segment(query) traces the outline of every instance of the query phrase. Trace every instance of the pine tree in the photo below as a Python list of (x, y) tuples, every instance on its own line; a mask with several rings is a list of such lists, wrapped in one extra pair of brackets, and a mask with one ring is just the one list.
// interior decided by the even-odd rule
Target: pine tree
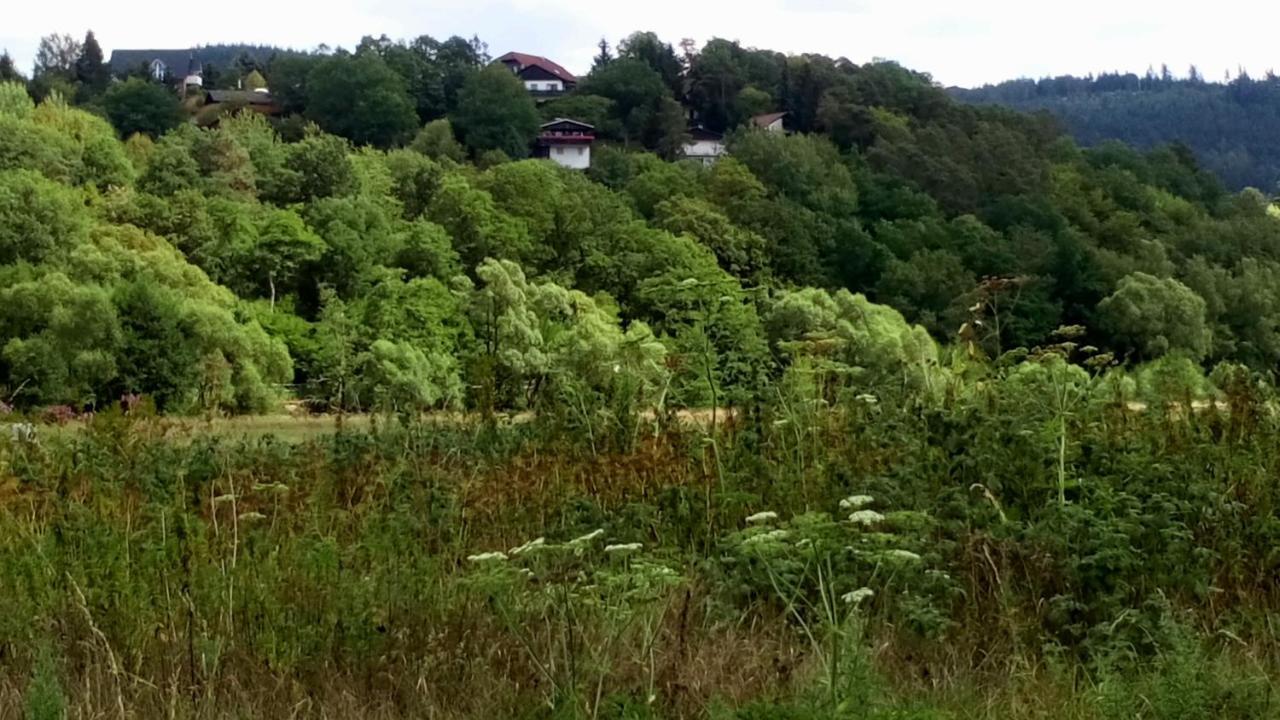
[(25, 79), (17, 69), (12, 58), (6, 49), (0, 56), (0, 82), (14, 81), (21, 82), (25, 82)]
[(607, 39), (602, 37), (598, 44), (600, 52), (594, 59), (592, 71), (603, 67), (611, 63), (613, 59)]
[(108, 83), (110, 74), (109, 68), (104, 64), (103, 52), (92, 30), (88, 30), (74, 66), (76, 80), (85, 90), (88, 95), (96, 95), (105, 89)]

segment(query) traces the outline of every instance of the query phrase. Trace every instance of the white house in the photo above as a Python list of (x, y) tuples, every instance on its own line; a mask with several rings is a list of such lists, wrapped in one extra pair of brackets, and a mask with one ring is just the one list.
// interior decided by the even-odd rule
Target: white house
[(684, 158), (698, 160), (705, 165), (710, 165), (726, 152), (726, 148), (722, 134), (707, 129), (699, 124), (689, 130), (689, 141), (684, 144), (682, 151)]
[(591, 146), (594, 141), (594, 126), (567, 118), (558, 118), (541, 126), (541, 130), (537, 142), (535, 156), (549, 159), (566, 168), (585, 170), (591, 166)]
[(750, 121), (752, 127), (770, 132), (785, 132), (784, 122), (790, 113), (784, 111), (753, 116)]
[(524, 84), (528, 91), (536, 96), (551, 97), (561, 95), (573, 89), (577, 83), (577, 78), (560, 65), (544, 57), (516, 52), (509, 52), (496, 60), (510, 69)]

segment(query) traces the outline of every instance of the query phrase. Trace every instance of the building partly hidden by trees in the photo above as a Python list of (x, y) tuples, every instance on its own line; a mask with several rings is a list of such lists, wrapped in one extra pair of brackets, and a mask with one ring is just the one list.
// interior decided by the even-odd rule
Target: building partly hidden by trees
[[(114, 124), (71, 104), (74, 94), (52, 93), (38, 103), (20, 83), (0, 84), (0, 397), (18, 407), (101, 405), (129, 393), (147, 393), (164, 411), (257, 411), (292, 393), (321, 407), (412, 412), (433, 408), (593, 408), (605, 403), (704, 406), (746, 401), (765, 379), (796, 363), (832, 363), (868, 383), (898, 383), (942, 396), (959, 360), (1068, 346), (1119, 362), (1182, 368), (1233, 362), (1270, 372), (1280, 355), (1280, 221), (1260, 192), (1231, 193), (1180, 149), (1080, 148), (1043, 117), (955, 103), (925, 76), (889, 63), (858, 65), (813, 55), (788, 56), (715, 40), (681, 58), (650, 35), (637, 35), (606, 54), (572, 92), (538, 105), (508, 69), (491, 65), (478, 42), (368, 39), (353, 53), (279, 54), (262, 71), (289, 118), (273, 121), (252, 112), (227, 113), (211, 128), (173, 122), (158, 86), (137, 78), (111, 84), (95, 103)], [(522, 157), (542, 120), (568, 114), (584, 117), (605, 140), (584, 174)], [(728, 155), (711, 164), (679, 160), (673, 148), (688, 111), (712, 131), (727, 130)], [(762, 109), (788, 113), (792, 134), (743, 128)], [(61, 72), (70, 51), (50, 43), (46, 72)]]

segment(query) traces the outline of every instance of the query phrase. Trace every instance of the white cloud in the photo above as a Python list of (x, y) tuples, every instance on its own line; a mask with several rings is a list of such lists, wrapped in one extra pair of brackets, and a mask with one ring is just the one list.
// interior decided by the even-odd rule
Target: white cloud
[(601, 35), (614, 42), (633, 30), (653, 30), (674, 44), (689, 36), (700, 43), (713, 36), (740, 40), (743, 44), (789, 52), (817, 52), (864, 62), (874, 57), (892, 58), (948, 84), (977, 84), (1020, 76), (1124, 70), (1139, 72), (1165, 61), (1180, 74), (1193, 62), (1211, 79), (1242, 64), (1257, 76), (1273, 65), (1271, 29), (1280, 25), (1280, 6), (1245, 0), (1220, 0), (1211, 10), (1179, 0), (1081, 0), (1071, 4), (1030, 0), (831, 0), (758, 0), (751, 2), (652, 0), (636, 3), (588, 3), (566, 0), (431, 0), (425, 3), (397, 0), (318, 4), (311, 0), (225, 0), (188, 22), (173, 15), (172, 8), (131, 0), (110, 4), (87, 0), (62, 0), (44, 3), (22, 3), (8, 9), (0, 37), (0, 48), (8, 48), (22, 67), (29, 68), (40, 35), (56, 31), (78, 35), (93, 27), (104, 48), (179, 47), (219, 42), (258, 42), (303, 48), (320, 44), (353, 46), (363, 34), (386, 34), (392, 37), (479, 35), (496, 55), (510, 48), (552, 56), (576, 72), (587, 70)]

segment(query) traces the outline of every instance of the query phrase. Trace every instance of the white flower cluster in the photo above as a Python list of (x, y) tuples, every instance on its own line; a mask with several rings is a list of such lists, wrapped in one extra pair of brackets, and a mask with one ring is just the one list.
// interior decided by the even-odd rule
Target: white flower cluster
[(746, 538), (743, 542), (745, 544), (758, 544), (782, 540), (789, 536), (788, 531), (781, 529), (777, 529)]
[(911, 551), (899, 549), (891, 549), (886, 552), (887, 556), (904, 561), (914, 562), (922, 560), (921, 556)]
[(852, 523), (867, 526), (873, 525), (883, 521), (885, 519), (883, 515), (873, 510), (864, 509), (854, 512), (848, 517), (848, 521)]
[(745, 521), (749, 524), (759, 524), (773, 521), (778, 518), (778, 513), (771, 511), (762, 511), (747, 517)]
[(590, 543), (603, 535), (605, 531), (602, 529), (597, 529), (587, 534), (571, 540), (568, 544), (573, 547), (579, 547)]
[(637, 551), (642, 548), (642, 544), (637, 542), (633, 543), (607, 545), (604, 549), (605, 553), (616, 554), (623, 554)]
[(545, 537), (539, 537), (510, 550), (509, 553), (512, 555), (520, 555), (537, 549), (545, 546)]
[(864, 507), (874, 502), (874, 497), (867, 495), (854, 495), (841, 500), (839, 506), (841, 510), (856, 510)]
[(477, 563), (491, 561), (491, 560), (504, 561), (508, 559), (507, 554), (499, 551), (494, 551), (468, 556), (467, 559), (470, 562)]
[(874, 591), (867, 587), (863, 587), (845, 594), (841, 598), (845, 603), (856, 606), (861, 604), (864, 601), (874, 596)]

